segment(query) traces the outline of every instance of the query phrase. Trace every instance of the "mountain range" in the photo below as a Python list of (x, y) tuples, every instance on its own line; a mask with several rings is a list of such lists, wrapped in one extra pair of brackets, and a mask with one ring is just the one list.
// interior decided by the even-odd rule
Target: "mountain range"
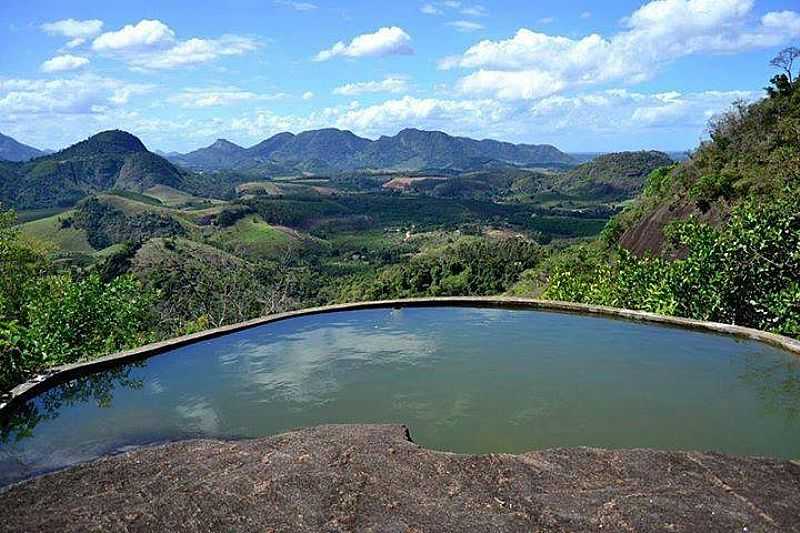
[[(292, 173), (340, 172), (345, 179), (348, 171), (369, 170), (392, 170), (398, 174), (413, 170), (457, 177), (446, 182), (415, 182), (414, 186), (434, 195), (461, 198), (493, 197), (509, 188), (528, 193), (555, 191), (576, 197), (616, 201), (631, 197), (641, 190), (646, 175), (656, 167), (672, 164), (668, 156), (660, 152), (630, 152), (605, 155), (578, 166), (569, 163), (572, 159), (552, 146), (518, 145), (487, 140), (479, 141), (435, 132), (407, 129), (392, 137), (381, 137), (373, 142), (342, 130), (326, 129), (293, 134), (278, 134), (247, 149), (225, 140), (218, 140), (210, 146), (184, 155), (168, 154), (164, 157), (152, 152), (134, 135), (120, 130), (104, 131), (56, 153), (40, 155), (29, 161), (0, 161), (0, 203), (19, 209), (68, 207), (93, 194), (113, 190), (140, 193), (156, 187), (166, 187), (199, 196), (221, 198), (231, 193), (239, 182), (256, 179), (251, 173), (261, 173), (263, 177)], [(559, 172), (542, 172), (527, 167), (549, 166), (564, 169)], [(225, 177), (208, 171), (224, 169), (236, 171)]]
[(0, 160), (13, 161), (27, 161), (44, 154), (45, 152), (19, 142), (12, 138), (1, 133), (0, 134)]
[(394, 136), (383, 136), (376, 140), (359, 137), (349, 131), (328, 128), (303, 132), (296, 135), (286, 132), (275, 135), (249, 148), (244, 148), (224, 139), (219, 139), (211, 145), (185, 154), (166, 155), (172, 162), (193, 170), (212, 171), (216, 170), (297, 171), (305, 172), (394, 171), (412, 171), (435, 170), (466, 171), (502, 166), (566, 167), (576, 164), (573, 158), (550, 145), (515, 144), (491, 140), (476, 140), (464, 137), (455, 137), (439, 131), (405, 129)]

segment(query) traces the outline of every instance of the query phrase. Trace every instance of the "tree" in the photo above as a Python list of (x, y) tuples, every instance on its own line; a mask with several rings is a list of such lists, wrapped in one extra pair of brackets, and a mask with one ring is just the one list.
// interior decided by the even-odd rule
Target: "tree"
[[(794, 47), (789, 47), (782, 50), (770, 61), (770, 65), (783, 71), (783, 73), (772, 78), (772, 82), (780, 93), (789, 93), (793, 91), (796, 78), (793, 71), (795, 61), (800, 60), (800, 48)], [(770, 90), (771, 95), (774, 92)]]

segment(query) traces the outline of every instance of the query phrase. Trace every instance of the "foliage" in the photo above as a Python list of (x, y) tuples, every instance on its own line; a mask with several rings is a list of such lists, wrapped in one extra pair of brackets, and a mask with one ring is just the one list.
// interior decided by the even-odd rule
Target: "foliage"
[(622, 152), (602, 155), (567, 172), (557, 180), (556, 190), (581, 197), (597, 200), (601, 198), (616, 200), (631, 198), (640, 192), (645, 183), (645, 179), (650, 173), (659, 168), (671, 166), (673, 162), (667, 154), (655, 151), (639, 151), (637, 152)]
[(694, 220), (673, 223), (669, 231), (673, 245), (686, 251), (685, 257), (672, 261), (650, 256), (639, 258), (622, 249), (613, 254), (586, 254), (582, 248), (574, 249), (553, 266), (545, 296), (553, 299), (600, 304), (744, 325), (794, 336), (800, 335), (800, 193), (788, 191), (769, 203), (751, 199), (734, 208), (727, 224), (719, 228)]
[(138, 345), (148, 340), (152, 319), (151, 311), (156, 294), (146, 290), (131, 276), (119, 277), (105, 284), (97, 273), (82, 278), (69, 273), (52, 273), (43, 249), (34, 243), (26, 241), (12, 225), (13, 211), (0, 212), (0, 391), (9, 388), (31, 373), (48, 366), (66, 363)]
[(74, 225), (78, 228), (86, 230), (88, 241), (96, 249), (102, 249), (114, 244), (129, 241), (136, 243), (142, 242), (152, 237), (185, 235), (186, 231), (178, 221), (166, 215), (151, 211), (129, 214), (98, 198), (92, 197), (81, 203), (73, 218)]
[(421, 296), (486, 295), (504, 292), (515, 282), (521, 272), (534, 266), (542, 255), (539, 245), (517, 238), (507, 238), (498, 240), (480, 239), (464, 239), (446, 247), (416, 256), (406, 264), (396, 265), (383, 269), (374, 277), (356, 279), (343, 289), (339, 296), (339, 301), (403, 298)]

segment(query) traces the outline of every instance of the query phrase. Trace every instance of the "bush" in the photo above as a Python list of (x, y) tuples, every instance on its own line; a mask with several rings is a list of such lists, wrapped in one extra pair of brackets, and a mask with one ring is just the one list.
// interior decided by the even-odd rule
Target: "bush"
[(637, 258), (621, 248), (613, 253), (588, 253), (582, 248), (573, 249), (553, 263), (545, 294), (547, 298), (613, 306), (743, 325), (793, 336), (800, 336), (800, 192), (788, 192), (769, 202), (751, 199), (734, 208), (727, 224), (720, 228), (692, 220), (673, 223), (668, 232), (674, 246), (687, 250), (684, 258), (672, 261), (651, 257)]
[(156, 297), (155, 293), (144, 289), (139, 282), (129, 276), (121, 276), (105, 284), (97, 273), (80, 279), (69, 273), (53, 274), (42, 250), (34, 243), (25, 241), (13, 226), (13, 211), (0, 212), (0, 391), (9, 389), (31, 374), (48, 366), (68, 363), (139, 345), (150, 340), (154, 317), (152, 311)]

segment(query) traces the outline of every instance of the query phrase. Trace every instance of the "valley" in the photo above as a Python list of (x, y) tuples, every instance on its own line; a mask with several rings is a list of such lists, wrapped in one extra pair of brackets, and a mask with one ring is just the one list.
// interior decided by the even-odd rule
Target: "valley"
[[(650, 171), (672, 161), (661, 153), (624, 153), (571, 167), (567, 173), (549, 169), (526, 169), (504, 164), (492, 169), (461, 171), (446, 168), (435, 171), (350, 171), (328, 174), (299, 173), (262, 176), (264, 171), (241, 171), (241, 153), (228, 143), (217, 142), (205, 150), (204, 170), (181, 168), (148, 151), (137, 138), (124, 132), (103, 132), (62, 152), (9, 167), (21, 175), (18, 183), (5, 182), (11, 206), (24, 207), (17, 212), (22, 236), (44, 243), (51, 258), (65, 267), (133, 274), (143, 283), (162, 291), (158, 255), (182, 248), (202, 265), (226, 256), (230, 275), (239, 283), (270, 283), (260, 278), (265, 270), (286, 278), (283, 299), (290, 306), (317, 305), (356, 297), (436, 294), (485, 293), (467, 274), (486, 258), (470, 256), (478, 249), (507, 249), (509, 253), (529, 253), (528, 257), (515, 257), (516, 271), (533, 265), (541, 247), (553, 242), (567, 243), (596, 236), (625, 200), (632, 198)], [(429, 264), (434, 258), (452, 260), (446, 272)], [(504, 274), (492, 290), (509, 289), (508, 275)], [(74, 180), (76, 170), (93, 172), (91, 180)], [(266, 145), (279, 146), (280, 135), (256, 146), (263, 151)], [(352, 136), (342, 132), (346, 149)], [(310, 137), (329, 137), (332, 129)], [(59, 180), (63, 186), (56, 189), (48, 184)], [(395, 286), (387, 285), (386, 278), (394, 277)], [(494, 143), (509, 153), (509, 145)], [(468, 141), (454, 138), (457, 145)], [(248, 313), (234, 319), (251, 318)]]

